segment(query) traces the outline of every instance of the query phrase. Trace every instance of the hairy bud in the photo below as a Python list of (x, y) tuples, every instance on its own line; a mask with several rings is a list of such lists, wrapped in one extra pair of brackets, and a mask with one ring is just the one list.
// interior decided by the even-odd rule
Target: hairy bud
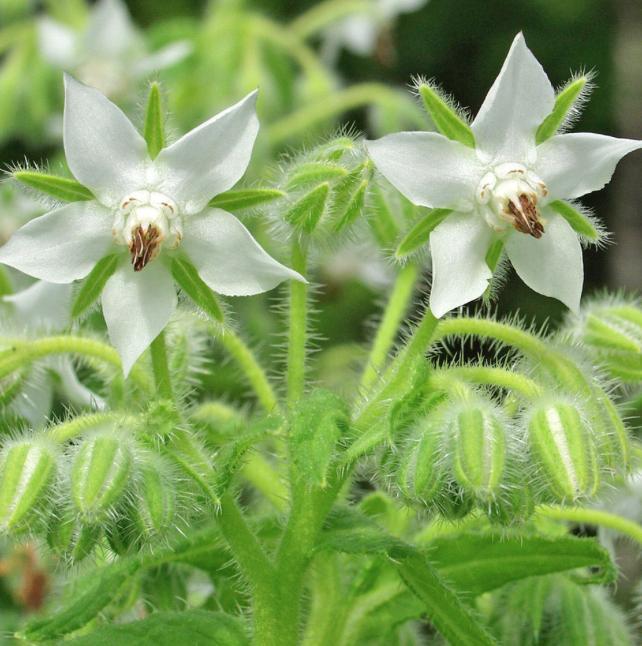
[(94, 520), (102, 516), (119, 501), (128, 483), (132, 465), (131, 451), (123, 437), (111, 433), (98, 433), (87, 438), (79, 447), (73, 461), (71, 473), (71, 494), (74, 505), (85, 519)]
[(528, 425), (528, 433), (531, 451), (544, 476), (549, 491), (555, 499), (570, 501), (595, 493), (599, 480), (599, 473), (593, 439), (587, 426), (575, 406), (562, 400), (538, 406), (531, 413)]
[(154, 463), (150, 461), (138, 466), (138, 473), (135, 503), (133, 509), (136, 527), (144, 537), (151, 537), (161, 534), (171, 527), (175, 520), (176, 506), (176, 498), (174, 489), (162, 465)]
[(88, 524), (79, 519), (71, 509), (66, 509), (61, 512), (59, 517), (54, 516), (49, 526), (47, 534), (47, 542), (52, 551), (72, 563), (81, 561), (91, 553), (101, 536), (101, 527), (94, 524)]
[(6, 532), (19, 530), (27, 523), (33, 512), (44, 499), (47, 489), (55, 476), (57, 456), (55, 447), (39, 440), (25, 439), (13, 441), (7, 444), (0, 455), (0, 531)]

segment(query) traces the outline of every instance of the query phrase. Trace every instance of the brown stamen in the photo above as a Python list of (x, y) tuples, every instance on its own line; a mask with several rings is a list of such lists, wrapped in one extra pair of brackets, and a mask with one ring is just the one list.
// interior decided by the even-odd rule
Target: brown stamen
[(132, 240), (129, 246), (132, 264), (135, 271), (141, 271), (150, 261), (154, 259), (160, 249), (161, 240), (159, 231), (156, 227), (149, 225), (145, 231), (142, 226), (138, 226), (132, 233)]
[(523, 233), (529, 234), (537, 239), (541, 238), (544, 231), (544, 227), (539, 217), (536, 200), (531, 196), (522, 193), (519, 197), (519, 205), (516, 205), (513, 201), (509, 201), (507, 206), (513, 221), (513, 225), (515, 229)]

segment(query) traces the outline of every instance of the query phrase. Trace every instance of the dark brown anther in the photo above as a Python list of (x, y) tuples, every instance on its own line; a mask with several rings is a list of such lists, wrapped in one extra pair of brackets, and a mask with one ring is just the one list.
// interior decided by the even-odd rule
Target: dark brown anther
[(131, 262), (135, 271), (141, 271), (157, 254), (160, 248), (160, 233), (156, 227), (149, 225), (145, 231), (140, 224), (132, 233), (132, 239), (129, 247), (131, 255)]
[(508, 201), (508, 209), (513, 220), (513, 225), (515, 229), (539, 239), (544, 232), (544, 227), (539, 217), (539, 212), (537, 208), (536, 201), (530, 196), (522, 193), (519, 197), (519, 206), (512, 201)]

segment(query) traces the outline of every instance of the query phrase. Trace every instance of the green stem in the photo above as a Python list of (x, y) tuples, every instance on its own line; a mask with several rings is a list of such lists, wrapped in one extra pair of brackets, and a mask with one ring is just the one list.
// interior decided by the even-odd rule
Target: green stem
[(150, 348), (153, 369), (156, 387), (159, 394), (163, 399), (173, 400), (173, 394), (167, 356), (167, 352), (164, 333), (162, 330), (159, 335), (152, 341)]
[[(287, 367), (287, 390), (288, 402), (291, 406), (304, 395), (305, 376), (307, 327), (308, 323), (307, 312), (308, 284), (292, 280), (290, 284), (289, 329)], [(292, 268), (304, 275), (306, 271), (307, 255), (301, 242), (295, 241), (292, 246)]]
[(239, 336), (236, 332), (228, 328), (218, 331), (221, 327), (217, 327), (216, 335), (218, 340), (235, 360), (243, 372), (263, 408), (268, 412), (278, 410), (278, 400), (264, 370), (257, 360), (253, 352)]
[(86, 432), (107, 424), (118, 423), (135, 423), (135, 418), (122, 413), (112, 412), (88, 414), (75, 417), (69, 421), (47, 428), (46, 437), (56, 443), (64, 443)]
[(379, 376), (381, 368), (385, 362), (391, 347), (399, 330), (400, 324), (404, 317), (413, 294), (419, 272), (417, 266), (413, 264), (407, 264), (400, 270), (376, 334), (373, 344), (361, 381), (361, 389), (365, 392), (370, 388)]
[(642, 528), (639, 524), (612, 513), (595, 509), (581, 508), (567, 508), (547, 506), (542, 506), (537, 508), (537, 513), (546, 517), (558, 520), (564, 520), (572, 522), (595, 525), (605, 527), (616, 531), (631, 538), (642, 546)]
[(313, 6), (309, 9), (300, 15), (290, 23), (290, 30), (303, 39), (308, 38), (334, 22), (356, 13), (372, 13), (373, 9), (372, 3), (367, 0), (327, 0)]
[[(26, 341), (22, 339), (0, 339), (0, 346), (11, 345), (8, 349), (0, 352), (0, 378), (38, 359), (52, 355), (69, 353), (76, 354), (96, 359), (122, 370), (121, 360), (116, 350), (104, 343), (91, 339), (73, 336), (56, 336)], [(147, 374), (140, 367), (134, 366), (131, 371), (129, 378), (148, 394), (154, 391)]]
[(279, 146), (290, 139), (307, 132), (314, 126), (353, 109), (369, 105), (375, 105), (385, 107), (393, 105), (401, 112), (405, 112), (413, 124), (424, 129), (426, 125), (425, 115), (414, 103), (410, 103), (406, 96), (381, 84), (375, 83), (361, 83), (333, 93), (309, 104), (274, 122), (268, 129), (268, 140), (272, 146)]
[(542, 395), (542, 391), (538, 384), (524, 375), (501, 368), (485, 366), (462, 366), (439, 371), (432, 374), (429, 379), (432, 388), (439, 388), (441, 380), (453, 378), (482, 385), (493, 385), (518, 393), (527, 399), (534, 399)]

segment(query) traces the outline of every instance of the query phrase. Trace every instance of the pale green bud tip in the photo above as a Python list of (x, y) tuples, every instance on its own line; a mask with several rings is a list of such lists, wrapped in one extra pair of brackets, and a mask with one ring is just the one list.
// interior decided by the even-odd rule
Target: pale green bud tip
[(71, 491), (74, 504), (80, 513), (87, 518), (95, 518), (106, 512), (119, 500), (127, 485), (131, 471), (132, 461), (131, 452), (124, 438), (103, 433), (90, 437), (81, 444), (74, 458), (71, 474)]
[(5, 532), (17, 530), (26, 522), (38, 505), (44, 498), (49, 484), (55, 476), (57, 455), (54, 447), (42, 441), (26, 439), (11, 442), (7, 444), (0, 455), (0, 531)]
[(599, 479), (599, 473), (593, 439), (588, 428), (576, 407), (566, 402), (553, 402), (539, 407), (532, 412), (528, 426), (529, 439), (532, 453), (543, 475), (548, 488), (553, 497), (559, 500), (573, 501), (584, 496), (591, 495), (595, 492)]

